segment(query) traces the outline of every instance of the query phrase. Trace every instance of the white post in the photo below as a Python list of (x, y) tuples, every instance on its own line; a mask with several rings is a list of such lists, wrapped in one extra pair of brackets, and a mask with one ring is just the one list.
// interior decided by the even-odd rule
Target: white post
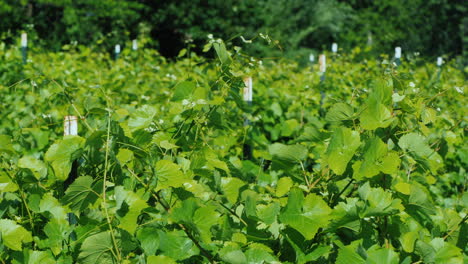
[(337, 43), (332, 43), (332, 48), (331, 48), (333, 53), (337, 53), (338, 49), (338, 47)]
[(115, 47), (115, 51), (114, 49), (115, 55), (114, 53), (115, 57), (115, 60), (117, 60), (121, 51), (121, 48), (119, 44), (116, 44)]
[(27, 47), (27, 33), (22, 33), (21, 36), (21, 47)]
[(368, 32), (367, 39), (367, 44), (368, 46), (372, 46), (373, 42), (372, 33), (370, 32)]
[[(320, 78), (320, 82), (321, 86), (324, 84), (326, 75), (326, 58), (325, 54), (320, 54), (319, 57), (319, 64)], [(323, 104), (325, 97), (325, 92), (323, 91), (323, 87), (321, 87), (320, 90), (321, 97), (320, 102), (320, 109), (322, 109)], [(320, 110), (321, 112), (323, 111), (321, 110)]]
[[(76, 116), (65, 116), (64, 119), (64, 136), (73, 135), (78, 135), (78, 117)], [(66, 190), (69, 186), (76, 178), (78, 175), (78, 163), (77, 161), (73, 161), (73, 165), (72, 165), (70, 173), (67, 180), (64, 183), (64, 189)], [(72, 225), (77, 224), (77, 220), (76, 216), (72, 213), (67, 213), (68, 219), (69, 224)], [(72, 233), (70, 236), (72, 240), (76, 240), (76, 234)]]
[(312, 64), (315, 60), (314, 54), (310, 54), (309, 56), (309, 60)]
[[(252, 77), (249, 76), (244, 78), (244, 82), (245, 86), (243, 90), (243, 100), (248, 104), (249, 108), (252, 104), (253, 94), (253, 90)], [(249, 139), (247, 142), (244, 142), (243, 147), (243, 159), (246, 160), (251, 160), (252, 158), (252, 144)], [(249, 124), (250, 126), (250, 121), (246, 115), (244, 118), (244, 125), (246, 128)], [(247, 131), (247, 137), (249, 137), (248, 134), (249, 134)]]
[(442, 57), (438, 57), (437, 60), (437, 66), (440, 67), (442, 66), (443, 62), (443, 61)]
[(78, 135), (78, 117), (76, 116), (65, 116), (64, 119), (64, 136), (71, 135)]
[(326, 58), (325, 54), (321, 54), (319, 57), (319, 69), (322, 74), (324, 74), (326, 71)]
[(27, 62), (27, 33), (22, 33), (21, 36), (21, 49), (23, 64), (26, 64)]
[(401, 57), (401, 47), (396, 47), (395, 50), (395, 57), (396, 59), (400, 59)]
[(135, 38), (132, 42), (132, 50), (136, 51), (138, 48), (137, 38), (136, 40)]
[(401, 56), (402, 52), (401, 51), (401, 47), (396, 47), (395, 50), (395, 63), (397, 67), (401, 65)]
[(250, 103), (251, 103), (253, 98), (252, 77), (245, 77), (244, 80), (245, 88), (244, 86), (243, 93), (243, 98), (245, 102)]

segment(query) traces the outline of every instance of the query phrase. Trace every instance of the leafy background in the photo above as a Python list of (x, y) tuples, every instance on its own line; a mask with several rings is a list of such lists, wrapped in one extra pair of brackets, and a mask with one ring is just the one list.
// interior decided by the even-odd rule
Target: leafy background
[(93, 45), (98, 49), (111, 51), (116, 43), (122, 44), (139, 36), (148, 34), (152, 40), (147, 46), (157, 48), (165, 57), (175, 57), (181, 49), (193, 42), (196, 50), (201, 51), (200, 47), (205, 43), (207, 34), (211, 34), (226, 40), (242, 35), (247, 39), (258, 38), (260, 33), (269, 36), (271, 40), (277, 41), (276, 45), (269, 45), (268, 41), (257, 41), (245, 48), (257, 56), (285, 56), (297, 59), (306, 57), (311, 51), (328, 50), (331, 42), (338, 42), (341, 49), (350, 50), (356, 46), (364, 46), (372, 38), (372, 47), (370, 55), (393, 52), (394, 46), (401, 46), (405, 52), (419, 52), (428, 56), (437, 56), (443, 54), (467, 56), (467, 6), (463, 1), (455, 0), (371, 0), (260, 0), (243, 0), (239, 1), (213, 0), (205, 1), (195, 0), (165, 1), (133, 0), (103, 0), (99, 1), (83, 0), (0, 0), (0, 14), (2, 21), (0, 32), (3, 39), (9, 43), (14, 43), (22, 30), (28, 32), (34, 45), (57, 51), (67, 44), (76, 42), (86, 45)]
[[(467, 262), (467, 175), (466, 106), (464, 73), (455, 67), (456, 62), (448, 61), (440, 68), (421, 59), (403, 59), (399, 68), (386, 58), (361, 61), (363, 50), (355, 49), (349, 54), (327, 54), (330, 59), (325, 81), (321, 82), (317, 64), (303, 67), (289, 60), (260, 61), (237, 49), (228, 49), (222, 40), (212, 38), (203, 49), (214, 53), (216, 58), (199, 57), (194, 51), (181, 52), (177, 62), (169, 61), (152, 49), (124, 50), (117, 61), (86, 46), (70, 46), (65, 52), (31, 52), (27, 63), (22, 65), (20, 51), (0, 45), (0, 87), (3, 95), (0, 107), (0, 258), (3, 263), (374, 263), (461, 263)], [(63, 136), (63, 118), (68, 115), (79, 116), (79, 136)], [(244, 75), (253, 76), (254, 100), (250, 106), (241, 100)], [(244, 159), (243, 145), (253, 146), (252, 159)], [(69, 183), (70, 172), (77, 178)]]

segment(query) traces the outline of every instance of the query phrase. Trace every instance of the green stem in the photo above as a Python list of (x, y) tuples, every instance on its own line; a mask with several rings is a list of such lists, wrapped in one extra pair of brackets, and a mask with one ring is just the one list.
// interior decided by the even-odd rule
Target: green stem
[[(111, 116), (110, 112), (108, 118), (107, 131), (106, 142), (105, 163), (104, 167), (103, 184), (102, 196), (103, 200), (103, 206), (107, 221), (111, 235), (112, 240), (117, 254), (117, 259), (120, 264), (122, 259), (121, 256), (119, 248), (118, 250), (118, 245), (115, 237), (112, 225), (109, 214), (107, 209), (106, 200), (106, 190), (107, 186), (106, 184), (107, 178), (107, 174), (109, 163), (109, 150), (110, 132)], [(113, 250), (110, 251), (114, 254)]]

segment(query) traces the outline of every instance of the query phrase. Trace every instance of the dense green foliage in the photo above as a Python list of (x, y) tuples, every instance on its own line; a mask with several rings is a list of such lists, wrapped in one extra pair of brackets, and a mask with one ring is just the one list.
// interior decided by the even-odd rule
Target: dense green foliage
[[(227, 52), (222, 41), (213, 39), (205, 48), (215, 49), (218, 58), (213, 61), (186, 53), (175, 63), (168, 62), (152, 50), (124, 51), (118, 61), (82, 46), (67, 52), (32, 54), (27, 64), (22, 66), (19, 52), (0, 45), (0, 90), (2, 94), (0, 109), (0, 259), (4, 263), (280, 263), (466, 263), (468, 196), (466, 192), (468, 151), (466, 136), (466, 86), (462, 73), (447, 62), (441, 69), (422, 61), (405, 61), (398, 69), (386, 60), (369, 60), (358, 62), (359, 50), (330, 59), (325, 81), (320, 83), (316, 65), (304, 69), (292, 62), (261, 62), (238, 51)], [(63, 136), (63, 118), (68, 115), (79, 116), (79, 136)], [(244, 85), (241, 77), (251, 75), (254, 81), (254, 101), (250, 107), (240, 97)], [(64, 185), (74, 164), (78, 164), (78, 178), (65, 190)], [(242, 144), (253, 145), (253, 159), (245, 160), (242, 156)], [(244, 126), (244, 118), (250, 119), (250, 125)]]
[(134, 0), (20, 0), (0, 0), (0, 16), (2, 20), (0, 31), (5, 39), (13, 42), (22, 30), (38, 36), (34, 44), (58, 50), (64, 45), (76, 41), (82, 44), (99, 46), (109, 49), (118, 42), (123, 43), (149, 30), (153, 41), (150, 46), (158, 48), (163, 55), (173, 57), (192, 40), (197, 44), (204, 43), (208, 34), (227, 39), (241, 35), (248, 39), (256, 38), (262, 33), (278, 43), (272, 46), (265, 42), (256, 41), (247, 48), (259, 56), (276, 56), (281, 53), (286, 53), (289, 58), (312, 50), (328, 49), (331, 42), (338, 42), (340, 46), (346, 50), (372, 42), (374, 55), (392, 51), (395, 46), (402, 46), (405, 51), (420, 52), (429, 56), (444, 54), (459, 55), (468, 48), (466, 41), (467, 4), (459, 0), (379, 0), (365, 1), (349, 0), (345, 1), (335, 0), (213, 0), (206, 1), (194, 0), (170, 1)]

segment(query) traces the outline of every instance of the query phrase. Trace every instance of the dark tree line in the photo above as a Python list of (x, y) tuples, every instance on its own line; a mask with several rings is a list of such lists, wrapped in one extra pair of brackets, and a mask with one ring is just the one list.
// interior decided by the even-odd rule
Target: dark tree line
[(358, 45), (372, 44), (376, 53), (391, 52), (394, 46), (398, 45), (409, 51), (416, 51), (432, 56), (443, 54), (459, 55), (466, 53), (468, 39), (466, 29), (468, 23), (466, 2), (461, 0), (249, 0), (89, 0), (0, 0), (0, 36), (5, 42), (14, 43), (21, 31), (27, 31), (39, 46), (58, 51), (64, 45), (74, 42), (110, 50), (113, 45), (146, 34), (151, 40), (146, 44), (160, 50), (162, 54), (169, 57), (178, 55), (179, 50), (193, 42), (195, 48), (201, 49), (209, 34), (228, 40), (232, 39), (234, 44), (242, 42), (240, 36), (247, 40), (257, 38), (250, 44), (244, 43), (244, 47), (261, 56), (274, 56), (281, 53), (292, 56), (308, 52), (312, 49), (328, 49), (331, 42), (338, 42), (341, 48), (348, 49)]

